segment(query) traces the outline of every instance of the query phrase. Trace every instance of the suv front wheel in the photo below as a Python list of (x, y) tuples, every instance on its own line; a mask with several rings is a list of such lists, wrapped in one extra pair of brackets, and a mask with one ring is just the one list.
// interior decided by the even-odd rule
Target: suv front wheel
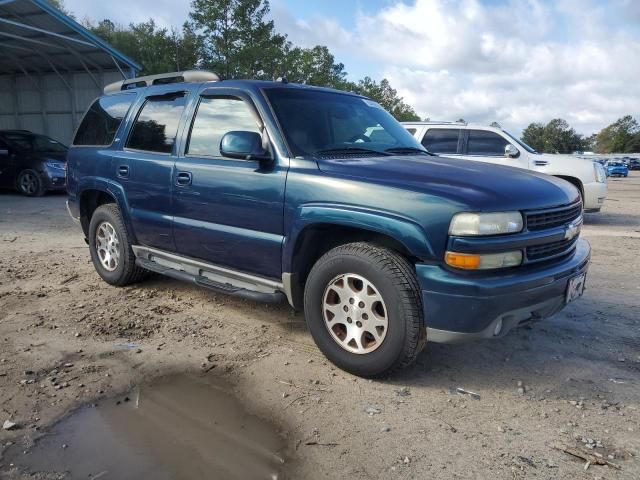
[(108, 283), (115, 286), (124, 286), (138, 281), (145, 275), (145, 270), (135, 265), (135, 256), (131, 247), (131, 243), (120, 210), (116, 204), (109, 203), (102, 205), (96, 209), (91, 218), (89, 229), (89, 244), (91, 256), (94, 266), (99, 275)]
[(413, 266), (402, 256), (389, 249), (365, 243), (351, 243), (334, 248), (320, 258), (310, 272), (305, 287), (305, 318), (315, 342), (328, 359), (340, 368), (356, 375), (367, 377), (381, 376), (408, 365), (415, 359), (423, 345), (423, 312), (420, 291)]

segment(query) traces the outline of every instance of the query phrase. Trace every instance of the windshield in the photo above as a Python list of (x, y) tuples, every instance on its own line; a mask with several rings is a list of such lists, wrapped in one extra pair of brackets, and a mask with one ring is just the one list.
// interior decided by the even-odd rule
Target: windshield
[(426, 154), (426, 150), (388, 113), (376, 102), (354, 95), (306, 89), (282, 88), (265, 89), (265, 91), (283, 130), (288, 144), (294, 156), (300, 157), (340, 155), (379, 156), (394, 154)]
[(515, 137), (515, 136), (504, 130), (502, 130), (506, 135), (516, 142), (521, 146), (527, 151), (530, 153), (539, 154), (537, 151), (525, 143), (521, 140)]
[(6, 139), (23, 149), (28, 151), (40, 153), (66, 153), (68, 149), (66, 146), (59, 142), (43, 135), (32, 134), (13, 132), (11, 132), (4, 135)]

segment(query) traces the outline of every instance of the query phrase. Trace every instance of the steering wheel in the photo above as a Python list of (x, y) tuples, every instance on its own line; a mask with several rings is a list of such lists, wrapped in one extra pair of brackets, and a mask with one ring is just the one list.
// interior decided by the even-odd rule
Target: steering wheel
[(365, 135), (363, 134), (359, 134), (355, 135), (348, 140), (349, 143), (355, 143), (357, 139), (358, 140), (361, 140), (366, 143), (372, 142), (371, 141), (371, 139)]

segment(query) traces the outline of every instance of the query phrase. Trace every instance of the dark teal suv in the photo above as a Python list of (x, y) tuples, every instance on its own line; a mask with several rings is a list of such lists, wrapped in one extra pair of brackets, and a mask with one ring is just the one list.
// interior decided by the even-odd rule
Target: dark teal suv
[(590, 258), (590, 245), (578, 237), (583, 216), (579, 192), (566, 181), (509, 167), (437, 157), (428, 152), (376, 102), (351, 93), (278, 81), (221, 80), (209, 72), (192, 71), (126, 80), (110, 86), (85, 114), (68, 156), (68, 209), (82, 225), (96, 270), (107, 283), (120, 286), (140, 280), (149, 270), (225, 293), (259, 301), (287, 301), (293, 308), (304, 309), (307, 324), (319, 348), (339, 367), (362, 376), (377, 376), (411, 363), (428, 341), (449, 342), (502, 336), (518, 325), (550, 316), (581, 295)]

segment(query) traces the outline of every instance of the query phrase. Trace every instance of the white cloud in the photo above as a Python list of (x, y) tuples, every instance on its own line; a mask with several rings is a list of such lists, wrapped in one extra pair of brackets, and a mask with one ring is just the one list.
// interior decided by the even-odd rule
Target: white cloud
[[(420, 115), (440, 119), (464, 119), (486, 123), (496, 121), (517, 131), (533, 121), (545, 122), (556, 117), (564, 118), (581, 133), (590, 134), (626, 114), (640, 115), (640, 0), (564, 0), (560, 2), (535, 0), (386, 0), (383, 8), (373, 9), (373, 4), (363, 1), (334, 14), (319, 1), (317, 13), (301, 18), (292, 0), (271, 0), (272, 14), (278, 31), (287, 34), (292, 42), (302, 46), (327, 45), (355, 79), (367, 75), (375, 78), (388, 77), (392, 84), (417, 110)], [(180, 26), (187, 16), (190, 0), (112, 0), (108, 2), (65, 0), (65, 5), (81, 18), (87, 15), (94, 19), (111, 18), (120, 23), (141, 22), (152, 16), (162, 26)], [(350, 19), (343, 17), (355, 8), (356, 12)]]
[[(296, 20), (291, 14), (284, 30), (295, 41), (327, 44), (338, 54), (360, 55), (391, 82), (422, 116), (439, 119), (458, 119), (488, 123), (495, 120), (518, 131), (534, 120), (544, 122), (557, 117), (563, 117), (579, 131), (590, 134), (627, 113), (638, 115), (640, 111), (640, 36), (636, 25), (640, 16), (640, 3), (636, 0), (620, 0), (603, 3), (596, 0), (566, 0), (562, 2), (545, 2), (537, 0), (505, 0), (488, 4), (475, 0), (416, 0), (410, 4), (398, 1), (374, 13), (358, 12), (353, 30), (349, 32), (329, 18), (316, 17), (313, 22)], [(279, 25), (284, 15), (278, 15), (275, 22)]]

